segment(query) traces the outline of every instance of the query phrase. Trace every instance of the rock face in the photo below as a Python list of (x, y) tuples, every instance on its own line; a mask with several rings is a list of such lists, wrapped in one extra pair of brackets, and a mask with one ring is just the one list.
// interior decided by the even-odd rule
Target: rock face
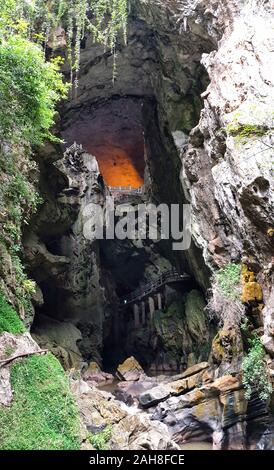
[[(227, 375), (205, 384), (206, 374), (193, 375), (193, 380), (189, 383), (185, 380), (183, 387), (182, 380), (164, 385), (160, 391), (160, 386), (140, 396), (140, 403), (144, 406), (152, 406), (159, 403), (154, 412), (152, 418), (167, 424), (174, 440), (180, 444), (186, 441), (208, 441), (213, 443), (213, 449), (219, 450), (232, 449), (239, 450), (256, 447), (259, 435), (263, 443), (263, 449), (273, 449), (273, 436), (269, 427), (267, 438), (263, 441), (262, 436), (264, 427), (269, 426), (267, 405), (255, 399), (249, 404), (245, 398), (241, 383), (238, 377)], [(193, 390), (189, 391), (192, 386)]]
[(274, 355), (274, 292), (273, 287), (270, 294), (270, 295), (266, 303), (265, 307), (263, 311), (264, 319), (264, 334), (262, 338), (263, 343), (267, 351), (271, 356), (273, 359)]
[[(80, 146), (73, 146), (66, 152), (64, 157), (57, 151), (47, 164), (51, 179), (49, 185), (44, 172), (45, 162), (41, 163), (41, 172), (40, 183), (45, 202), (40, 211), (25, 234), (24, 241), (28, 270), (41, 288), (43, 295), (32, 329), (33, 333), (54, 348), (60, 347), (59, 356), (63, 356), (62, 361), (67, 368), (80, 363), (83, 357), (88, 360), (94, 359), (100, 362), (103, 338), (103, 326), (107, 305), (102, 284), (98, 242), (85, 237), (84, 225), (87, 220), (85, 209), (92, 203), (104, 204), (104, 187), (100, 181), (98, 165), (95, 157), (86, 153)], [(51, 160), (58, 160), (53, 165)], [(50, 327), (55, 323), (55, 328)]]
[(173, 372), (175, 373), (184, 369), (193, 362), (207, 360), (210, 352), (210, 344), (214, 334), (214, 328), (210, 327), (205, 310), (205, 302), (202, 294), (197, 290), (191, 290), (183, 295), (178, 288), (177, 292), (168, 285), (164, 292), (162, 310), (156, 310), (153, 317), (153, 321), (141, 326), (136, 330), (132, 330), (128, 335), (126, 348), (128, 352), (132, 352), (138, 359), (143, 364), (149, 369), (158, 373)]
[[(213, 265), (220, 266), (228, 260), (238, 260), (246, 252), (248, 256), (253, 256), (262, 264), (270, 262), (273, 249), (267, 231), (273, 226), (273, 184), (271, 160), (273, 152), (273, 116), (270, 111), (273, 104), (273, 70), (271, 70), (273, 62), (273, 52), (270, 41), (273, 18), (271, 11), (271, 2), (242, 2), (226, 1), (221, 4), (211, 1), (207, 3), (206, 15), (203, 21), (211, 35), (216, 36), (216, 27), (221, 38), (218, 50), (204, 56), (202, 61), (209, 74), (210, 84), (204, 96), (204, 106), (199, 124), (191, 133), (189, 149), (183, 159), (183, 172), (184, 184), (193, 204), (197, 230), (196, 243), (203, 247), (205, 260)], [(197, 2), (195, 11), (196, 15), (204, 2)]]

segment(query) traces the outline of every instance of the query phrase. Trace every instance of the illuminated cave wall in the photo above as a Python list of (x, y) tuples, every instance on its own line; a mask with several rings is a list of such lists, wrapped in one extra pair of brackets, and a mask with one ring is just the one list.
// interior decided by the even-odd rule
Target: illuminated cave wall
[(88, 152), (96, 156), (102, 174), (106, 183), (110, 186), (130, 186), (137, 188), (143, 185), (144, 179), (144, 142), (142, 120), (142, 103), (141, 99), (125, 98), (113, 99), (106, 102), (91, 106), (87, 109), (81, 111), (77, 120), (71, 125), (65, 125), (63, 132), (63, 137), (67, 146), (74, 142), (81, 143)]

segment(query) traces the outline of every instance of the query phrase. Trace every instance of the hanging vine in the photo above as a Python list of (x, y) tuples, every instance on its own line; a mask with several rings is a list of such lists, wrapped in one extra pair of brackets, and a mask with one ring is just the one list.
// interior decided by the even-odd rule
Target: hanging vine
[(34, 41), (43, 44), (45, 51), (51, 37), (54, 38), (54, 33), (59, 25), (63, 27), (66, 35), (67, 49), (67, 57), (71, 70), (71, 81), (77, 89), (78, 85), (78, 76), (80, 65), (81, 42), (87, 32), (91, 33), (95, 42), (103, 44), (106, 50), (109, 50), (113, 56), (113, 79), (116, 77), (117, 42), (121, 32), (125, 43), (127, 42), (127, 34), (128, 0), (16, 0), (2, 0), (5, 5), (6, 17), (3, 22), (0, 18), (0, 37), (15, 32), (19, 32)]

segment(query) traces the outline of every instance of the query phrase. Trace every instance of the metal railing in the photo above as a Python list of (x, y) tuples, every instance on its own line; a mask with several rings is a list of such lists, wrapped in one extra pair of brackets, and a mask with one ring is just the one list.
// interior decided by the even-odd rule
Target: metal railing
[(124, 306), (140, 300), (152, 293), (158, 291), (163, 285), (175, 282), (180, 282), (190, 280), (191, 276), (185, 273), (179, 274), (176, 269), (172, 269), (167, 271), (162, 274), (155, 280), (149, 282), (137, 289), (127, 296), (126, 296), (121, 299), (121, 302)]
[(108, 186), (110, 193), (115, 194), (135, 194), (137, 195), (142, 193), (142, 187), (138, 188), (134, 188), (131, 186)]

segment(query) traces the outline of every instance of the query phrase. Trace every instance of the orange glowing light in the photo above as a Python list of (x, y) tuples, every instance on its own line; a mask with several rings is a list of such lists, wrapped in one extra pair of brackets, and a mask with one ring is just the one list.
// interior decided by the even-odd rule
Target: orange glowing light
[(101, 173), (105, 181), (108, 186), (130, 186), (133, 188), (140, 188), (144, 183), (143, 176), (143, 168), (138, 168), (138, 162), (134, 161), (133, 160), (128, 153), (120, 148), (102, 147), (104, 148), (99, 148), (93, 149), (98, 161)]

